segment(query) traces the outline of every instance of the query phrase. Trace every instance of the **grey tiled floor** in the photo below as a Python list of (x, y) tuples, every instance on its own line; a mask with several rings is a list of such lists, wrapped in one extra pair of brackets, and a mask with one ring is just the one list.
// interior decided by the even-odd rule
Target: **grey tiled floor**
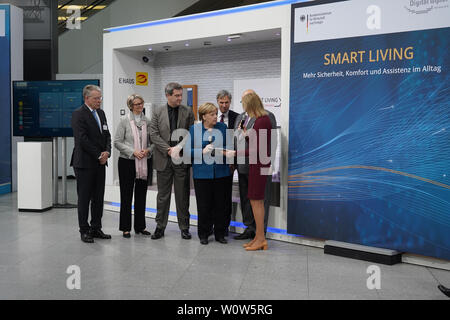
[[(131, 239), (124, 239), (118, 229), (118, 213), (105, 211), (103, 219), (104, 231), (112, 235), (112, 240), (98, 240), (93, 244), (82, 243), (79, 238), (76, 209), (53, 209), (44, 213), (22, 213), (17, 212), (16, 193), (0, 195), (0, 299), (232, 299), (238, 300), (253, 299), (448, 299), (436, 289), (439, 282), (450, 287), (450, 272), (408, 264), (389, 266), (381, 265), (381, 290), (369, 290), (365, 284), (369, 275), (365, 272), (371, 263), (324, 254), (322, 249), (269, 240), (269, 251), (247, 252), (242, 248), (243, 242), (230, 238), (227, 246), (213, 241), (207, 247), (199, 244), (195, 226), (190, 229), (194, 239), (188, 241), (181, 239), (177, 224), (169, 223), (163, 239), (154, 240), (132, 233)], [(66, 272), (69, 265), (78, 265), (81, 271), (81, 290), (67, 290), (66, 283), (69, 276)], [(154, 219), (147, 219), (147, 228), (153, 232), (155, 225)], [(72, 192), (69, 196), (69, 201), (75, 203), (77, 197)]]

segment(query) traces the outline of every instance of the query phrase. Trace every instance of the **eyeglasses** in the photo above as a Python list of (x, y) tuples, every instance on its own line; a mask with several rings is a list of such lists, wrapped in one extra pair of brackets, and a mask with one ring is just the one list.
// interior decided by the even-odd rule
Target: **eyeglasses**
[(134, 106), (144, 105), (144, 102), (139, 102), (141, 103), (133, 103), (133, 107)]

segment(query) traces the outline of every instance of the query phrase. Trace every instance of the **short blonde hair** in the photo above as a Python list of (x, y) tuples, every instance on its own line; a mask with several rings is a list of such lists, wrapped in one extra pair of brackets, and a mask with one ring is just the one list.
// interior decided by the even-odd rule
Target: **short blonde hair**
[(134, 100), (139, 99), (144, 103), (144, 101), (143, 97), (137, 94), (131, 94), (127, 99), (127, 105), (131, 112), (132, 110), (133, 112), (133, 106)]
[(259, 96), (255, 93), (249, 93), (242, 97), (242, 104), (244, 109), (250, 117), (258, 118), (265, 115), (269, 115), (268, 114), (265, 110), (262, 102)]
[(208, 102), (203, 104), (198, 108), (198, 112), (200, 120), (203, 122), (203, 116), (214, 111), (217, 112), (218, 108), (212, 103)]

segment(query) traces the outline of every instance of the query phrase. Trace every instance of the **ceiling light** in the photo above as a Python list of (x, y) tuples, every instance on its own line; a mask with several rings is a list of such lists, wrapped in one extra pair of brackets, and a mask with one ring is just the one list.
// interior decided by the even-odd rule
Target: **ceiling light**
[[(65, 21), (69, 19), (70, 17), (59, 16), (58, 19), (58, 21)], [(73, 20), (79, 21), (83, 21), (87, 19), (89, 17), (78, 17)]]
[(233, 35), (229, 35), (228, 38), (230, 40), (237, 39), (241, 38), (241, 34), (231, 34)]

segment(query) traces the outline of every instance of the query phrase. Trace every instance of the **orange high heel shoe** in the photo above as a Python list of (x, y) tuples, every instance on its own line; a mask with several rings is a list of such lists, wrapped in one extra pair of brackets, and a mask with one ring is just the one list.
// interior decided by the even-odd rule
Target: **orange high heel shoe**
[(268, 248), (268, 244), (266, 240), (260, 245), (254, 246), (249, 246), (245, 248), (246, 251), (250, 251), (263, 250), (267, 250)]
[(253, 240), (245, 244), (243, 244), (243, 247), (246, 248), (250, 246), (252, 246), (255, 241), (255, 239), (253, 239)]

